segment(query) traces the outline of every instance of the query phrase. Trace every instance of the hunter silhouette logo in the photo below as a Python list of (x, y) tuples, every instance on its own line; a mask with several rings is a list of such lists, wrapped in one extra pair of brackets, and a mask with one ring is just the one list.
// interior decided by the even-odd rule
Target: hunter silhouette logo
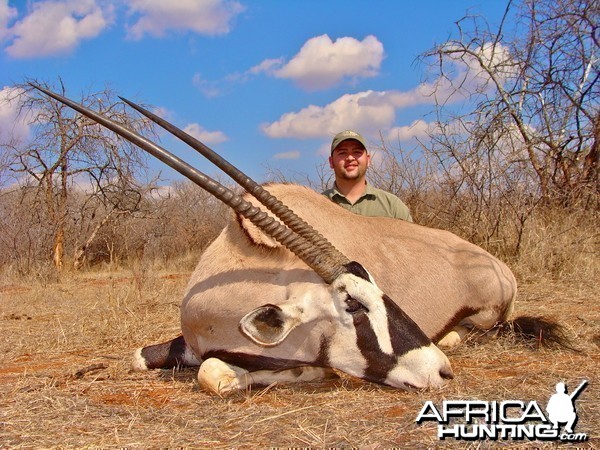
[[(575, 402), (589, 382), (585, 379), (571, 394), (567, 394), (567, 385), (561, 381), (555, 385), (556, 393), (551, 395), (544, 412), (536, 401), (507, 400), (503, 401), (459, 400), (445, 400), (439, 408), (431, 401), (426, 402), (416, 418), (418, 424), (428, 421), (438, 422), (438, 439), (444, 440), (453, 438), (459, 440), (530, 440), (542, 440), (546, 441), (557, 440), (567, 442), (582, 442), (588, 440), (587, 433), (574, 433), (577, 416)], [(560, 432), (561, 424), (564, 424), (564, 430)]]
[(565, 433), (573, 434), (573, 427), (577, 420), (577, 416), (574, 404), (575, 399), (587, 384), (588, 380), (584, 380), (572, 394), (568, 395), (566, 389), (565, 383), (560, 382), (556, 384), (556, 393), (552, 395), (546, 408), (549, 420), (553, 423), (553, 429), (559, 429), (559, 423), (567, 423), (564, 429)]

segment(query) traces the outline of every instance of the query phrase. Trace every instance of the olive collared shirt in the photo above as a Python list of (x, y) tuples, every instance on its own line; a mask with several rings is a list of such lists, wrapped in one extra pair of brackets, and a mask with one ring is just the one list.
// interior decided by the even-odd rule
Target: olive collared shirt
[(365, 193), (353, 204), (342, 194), (334, 187), (327, 190), (322, 193), (335, 203), (354, 213), (367, 216), (388, 217), (403, 219), (412, 222), (412, 218), (408, 207), (396, 196), (388, 192), (373, 187), (367, 184)]

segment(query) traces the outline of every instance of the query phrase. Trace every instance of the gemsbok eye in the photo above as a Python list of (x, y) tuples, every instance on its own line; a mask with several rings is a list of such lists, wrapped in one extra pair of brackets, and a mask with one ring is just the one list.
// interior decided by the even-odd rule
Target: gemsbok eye
[(349, 296), (348, 296), (345, 302), (347, 306), (346, 311), (351, 314), (355, 314), (359, 312), (365, 312), (365, 313), (369, 311), (364, 305), (355, 299)]

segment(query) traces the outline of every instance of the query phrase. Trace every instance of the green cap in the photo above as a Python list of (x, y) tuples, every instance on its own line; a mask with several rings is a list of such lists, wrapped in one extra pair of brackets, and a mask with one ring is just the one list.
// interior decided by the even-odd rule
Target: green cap
[(365, 149), (367, 148), (365, 140), (362, 135), (354, 131), (350, 130), (345, 130), (335, 135), (332, 142), (331, 147), (331, 154), (339, 144), (345, 140), (352, 139), (356, 140), (362, 144)]

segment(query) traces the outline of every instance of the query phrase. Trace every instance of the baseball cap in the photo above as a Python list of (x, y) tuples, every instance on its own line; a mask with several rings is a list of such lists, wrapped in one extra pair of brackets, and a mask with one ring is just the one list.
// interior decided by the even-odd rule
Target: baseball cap
[(354, 131), (350, 130), (345, 130), (335, 135), (332, 142), (331, 147), (331, 154), (339, 144), (344, 141), (350, 139), (354, 139), (358, 141), (362, 144), (365, 149), (367, 148), (365, 140), (362, 135)]

